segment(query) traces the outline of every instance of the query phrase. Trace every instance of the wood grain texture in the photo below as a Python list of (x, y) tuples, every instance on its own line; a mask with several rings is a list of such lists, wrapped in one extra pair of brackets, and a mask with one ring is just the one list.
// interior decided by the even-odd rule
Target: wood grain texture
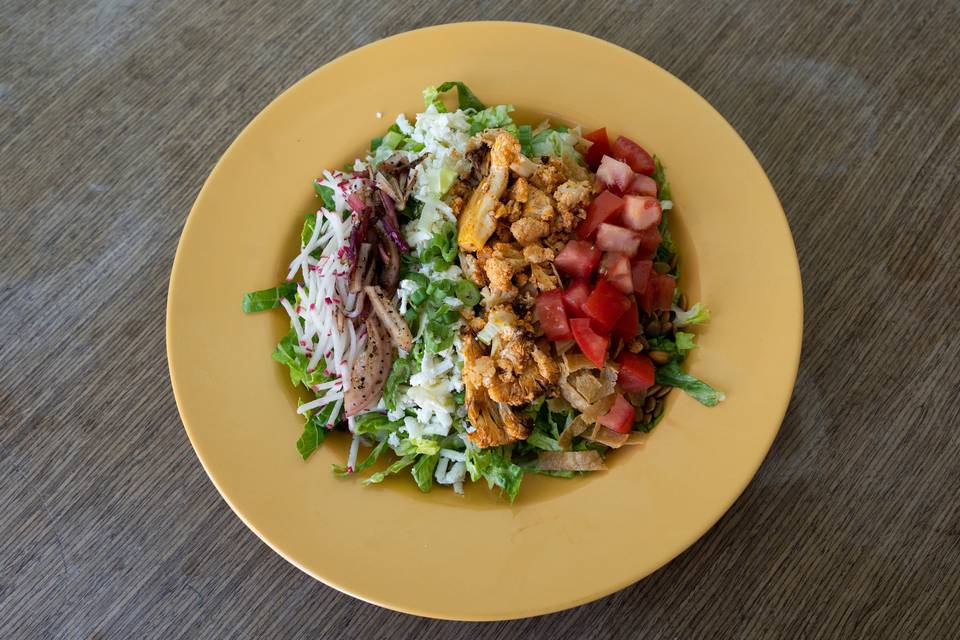
[[(673, 638), (960, 638), (960, 147), (960, 9), (956, 2), (627, 2), (565, 3), (519, 0), (468, 3), (266, 2), (35, 2), (0, 0), (0, 513), (0, 637), (9, 638)], [(649, 578), (606, 599), (562, 613), (514, 622), (470, 624), (419, 619), (355, 601), (303, 575), (266, 547), (235, 517), (208, 481), (182, 429), (169, 386), (164, 346), (165, 287), (185, 214), (211, 167), (243, 125), (283, 89), (311, 70), (350, 49), (394, 33), (436, 23), (471, 19), (504, 19), (543, 22), (587, 32), (634, 50), (679, 76), (723, 113), (754, 150), (782, 199), (798, 246), (806, 305), (804, 352), (795, 395), (780, 435), (757, 477), (727, 515), (685, 554)]]

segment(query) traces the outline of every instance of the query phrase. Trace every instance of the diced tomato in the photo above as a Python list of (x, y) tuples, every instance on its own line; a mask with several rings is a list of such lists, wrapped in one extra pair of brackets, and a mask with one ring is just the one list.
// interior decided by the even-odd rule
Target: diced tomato
[(601, 259), (601, 253), (592, 243), (582, 240), (570, 240), (557, 256), (555, 262), (558, 269), (567, 274), (579, 278), (587, 278), (593, 271)]
[(599, 368), (603, 368), (607, 349), (609, 345), (609, 337), (597, 334), (591, 327), (591, 320), (584, 318), (576, 318), (570, 321), (571, 329), (574, 339), (585, 356), (595, 365)]
[(604, 191), (597, 196), (590, 204), (587, 209), (587, 215), (584, 221), (579, 224), (576, 230), (578, 238), (585, 239), (593, 235), (598, 226), (621, 211), (624, 205), (624, 201), (618, 196), (608, 191)]
[(654, 290), (653, 301), (653, 309), (662, 311), (669, 310), (672, 305), (676, 286), (676, 282), (673, 277), (661, 274), (656, 274), (656, 278), (652, 280)]
[(652, 258), (660, 244), (662, 240), (661, 236), (657, 227), (653, 226), (639, 232), (640, 240), (640, 244), (636, 258), (641, 259)]
[(567, 286), (562, 295), (563, 303), (568, 313), (579, 317), (583, 316), (582, 306), (589, 296), (590, 290), (589, 280), (585, 278), (578, 278)]
[(648, 152), (635, 142), (623, 136), (619, 136), (611, 145), (611, 149), (613, 156), (627, 163), (634, 172), (650, 175), (655, 171), (655, 165), (653, 159)]
[(605, 333), (609, 333), (629, 307), (629, 302), (626, 296), (605, 279), (601, 277), (586, 301), (582, 307), (584, 313), (595, 322), (597, 327)]
[(592, 171), (596, 171), (600, 163), (603, 156), (610, 154), (610, 144), (605, 128), (601, 128), (583, 135), (583, 138), (592, 142), (591, 146), (587, 150), (585, 154), (585, 160), (588, 166)]
[(634, 407), (624, 398), (622, 394), (617, 394), (611, 409), (605, 414), (597, 418), (598, 423), (616, 432), (625, 434), (631, 432), (636, 411)]
[(652, 271), (653, 260), (635, 260), (632, 264), (631, 273), (634, 292), (639, 295), (645, 292), (647, 288), (650, 275)]
[(669, 310), (671, 307), (676, 284), (675, 279), (669, 276), (657, 273), (651, 273), (646, 290), (638, 298), (638, 302), (643, 309), (648, 312), (659, 310)]
[(613, 329), (613, 333), (621, 338), (625, 341), (633, 340), (637, 335), (639, 331), (639, 316), (636, 303), (632, 296), (629, 298), (630, 306), (626, 312), (622, 315)]
[(645, 391), (654, 384), (655, 374), (655, 366), (649, 357), (643, 354), (637, 354), (627, 351), (622, 351), (616, 361), (620, 366), (616, 385), (625, 392), (639, 393)]
[(635, 174), (627, 164), (607, 155), (604, 155), (596, 172), (597, 177), (602, 181), (607, 188), (620, 193), (624, 193), (632, 183)]
[(622, 253), (630, 257), (636, 254), (639, 247), (640, 239), (638, 235), (633, 231), (613, 224), (605, 223), (601, 223), (598, 228), (596, 242), (597, 248), (603, 251), (610, 251)]
[(625, 254), (617, 252), (610, 252), (604, 254), (601, 264), (601, 272), (610, 283), (624, 294), (629, 294), (633, 292), (631, 265), (628, 258)]
[(624, 208), (619, 218), (623, 225), (635, 231), (641, 231), (656, 225), (660, 223), (662, 216), (662, 210), (659, 200), (650, 196), (624, 195)]
[(566, 313), (563, 306), (562, 292), (559, 288), (539, 293), (535, 301), (535, 316), (546, 336), (552, 341), (569, 340), (572, 336)]
[(656, 197), (658, 188), (654, 179), (644, 174), (637, 173), (625, 193), (639, 195), (646, 195)]

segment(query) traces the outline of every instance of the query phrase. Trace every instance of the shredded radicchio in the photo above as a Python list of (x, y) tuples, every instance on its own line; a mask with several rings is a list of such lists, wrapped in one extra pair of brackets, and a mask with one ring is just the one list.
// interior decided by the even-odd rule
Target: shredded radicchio
[(392, 198), (381, 190), (379, 194), (384, 206), (384, 214), (382, 221), (385, 230), (388, 236), (397, 246), (400, 251), (405, 252), (409, 252), (409, 247), (400, 234), (398, 230), (399, 226), (395, 206)]

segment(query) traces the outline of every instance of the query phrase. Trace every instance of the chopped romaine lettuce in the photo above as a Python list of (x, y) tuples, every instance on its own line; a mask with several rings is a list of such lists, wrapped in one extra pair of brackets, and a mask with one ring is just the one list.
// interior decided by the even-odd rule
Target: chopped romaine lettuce
[(681, 327), (706, 323), (710, 320), (710, 311), (706, 306), (699, 302), (692, 306), (689, 310), (685, 311), (675, 305), (672, 308), (676, 316), (673, 325)]
[(281, 299), (293, 300), (296, 293), (296, 283), (290, 282), (284, 282), (276, 287), (244, 294), (242, 302), (242, 310), (246, 313), (252, 313), (275, 308), (279, 306)]
[(656, 368), (655, 377), (656, 384), (676, 387), (681, 389), (702, 404), (711, 407), (725, 399), (725, 395), (688, 373), (684, 372), (676, 361)]

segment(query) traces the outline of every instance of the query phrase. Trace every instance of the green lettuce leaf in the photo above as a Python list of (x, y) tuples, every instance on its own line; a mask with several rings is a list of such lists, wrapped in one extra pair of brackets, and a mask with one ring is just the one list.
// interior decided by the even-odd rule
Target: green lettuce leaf
[(691, 308), (685, 311), (677, 306), (673, 306), (672, 310), (674, 311), (676, 317), (673, 323), (675, 326), (682, 327), (701, 324), (708, 322), (711, 316), (709, 309), (700, 302), (694, 304)]
[(372, 475), (361, 483), (365, 486), (381, 482), (387, 477), (400, 471), (410, 465), (413, 464), (418, 454), (410, 454), (399, 459), (394, 462), (385, 470)]
[(314, 186), (315, 190), (322, 201), (324, 208), (331, 212), (335, 211), (334, 189), (315, 181)]
[(332, 409), (332, 406), (325, 412), (319, 412), (308, 417), (304, 426), (304, 430), (296, 444), (297, 449), (302, 458), (305, 460), (322, 444), (327, 434), (326, 419)]
[(660, 385), (676, 387), (681, 389), (702, 404), (709, 407), (714, 406), (725, 398), (724, 394), (716, 390), (706, 383), (683, 371), (675, 361), (656, 368), (655, 377), (656, 383)]
[(412, 468), (411, 472), (420, 490), (425, 493), (430, 491), (432, 487), (434, 478), (434, 473), (439, 460), (439, 452), (431, 455), (421, 455)]
[(302, 384), (312, 391), (313, 385), (329, 381), (333, 378), (324, 374), (326, 364), (322, 357), (312, 372), (307, 371), (309, 362), (307, 356), (296, 351), (298, 340), (295, 330), (291, 327), (287, 335), (282, 338), (272, 354), (273, 359), (288, 367), (292, 385), (297, 386)]
[(515, 109), (512, 105), (497, 105), (480, 111), (469, 118), (471, 135), (482, 132), (487, 129), (501, 128), (508, 127), (514, 124), (509, 114)]
[(284, 282), (276, 287), (248, 293), (244, 294), (241, 307), (244, 313), (252, 313), (275, 308), (280, 306), (281, 299), (293, 300), (296, 293), (296, 282)]
[(427, 87), (423, 92), (424, 102), (425, 108), (434, 105), (438, 112), (446, 112), (447, 110), (440, 95), (456, 87), (458, 96), (458, 107), (461, 109), (472, 109), (479, 111), (485, 109), (485, 105), (477, 97), (463, 82), (457, 81), (447, 81), (439, 85)]
[(518, 494), (523, 475), (523, 469), (510, 461), (508, 456), (505, 456), (500, 448), (479, 449), (471, 446), (466, 452), (466, 468), (474, 482), (481, 477), (487, 481), (489, 488), (496, 486), (506, 493), (512, 503)]

